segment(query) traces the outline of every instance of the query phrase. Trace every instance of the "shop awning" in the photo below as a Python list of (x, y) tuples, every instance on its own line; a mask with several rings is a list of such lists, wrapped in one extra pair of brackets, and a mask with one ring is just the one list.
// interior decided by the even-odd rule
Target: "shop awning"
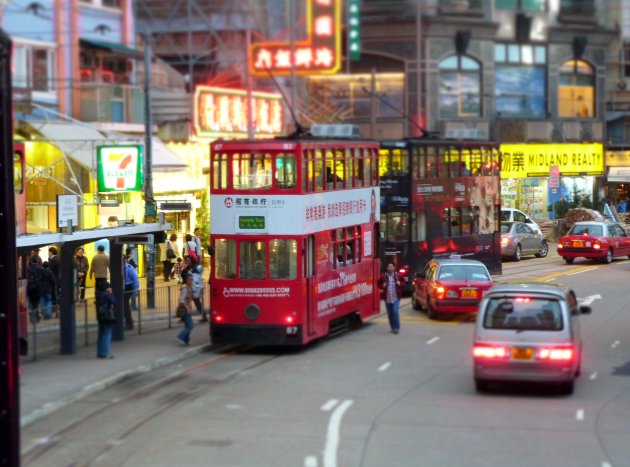
[[(127, 135), (105, 133), (87, 124), (83, 124), (75, 121), (61, 121), (29, 122), (27, 123), (42, 136), (42, 141), (46, 141), (58, 147), (64, 154), (90, 169), (96, 170), (97, 166), (96, 153), (98, 146), (107, 145), (128, 145), (133, 144), (144, 145), (144, 139), (140, 137), (131, 137)], [(154, 171), (161, 172), (170, 172), (187, 169), (188, 165), (156, 137), (152, 137), (152, 166)]]
[(630, 183), (630, 167), (625, 166), (623, 167), (610, 167), (608, 171), (608, 182), (617, 182)]
[(142, 51), (119, 44), (102, 41), (98, 41), (90, 39), (80, 39), (80, 45), (84, 47), (89, 47), (110, 52), (115, 55), (125, 58), (137, 60), (141, 60), (145, 57)]

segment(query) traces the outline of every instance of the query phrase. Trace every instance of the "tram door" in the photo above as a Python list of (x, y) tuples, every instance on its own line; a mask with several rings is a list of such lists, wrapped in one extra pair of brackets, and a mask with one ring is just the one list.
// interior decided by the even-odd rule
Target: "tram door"
[(315, 334), (316, 305), (315, 300), (315, 289), (316, 285), (315, 280), (315, 237), (312, 234), (303, 240), (303, 250), (304, 272), (307, 288), (306, 306), (307, 320), (306, 318), (307, 328), (304, 334), (310, 336)]

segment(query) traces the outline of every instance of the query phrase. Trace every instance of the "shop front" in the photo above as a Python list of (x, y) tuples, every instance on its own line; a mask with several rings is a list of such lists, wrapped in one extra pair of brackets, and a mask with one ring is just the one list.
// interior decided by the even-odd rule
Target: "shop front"
[(500, 147), (502, 160), (501, 169), (501, 194), (503, 207), (519, 209), (538, 220), (562, 218), (570, 208), (579, 206), (597, 208), (599, 201), (600, 176), (604, 175), (604, 155), (602, 143), (550, 144), (523, 144), (505, 144)]
[(630, 150), (616, 149), (612, 148), (607, 150), (605, 155), (606, 177), (606, 198), (608, 202), (616, 207), (618, 213), (630, 212)]

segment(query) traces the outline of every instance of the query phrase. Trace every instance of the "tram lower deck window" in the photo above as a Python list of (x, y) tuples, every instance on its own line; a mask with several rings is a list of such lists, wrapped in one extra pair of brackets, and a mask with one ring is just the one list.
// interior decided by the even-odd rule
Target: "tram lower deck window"
[(240, 245), (239, 278), (242, 279), (266, 279), (266, 243), (259, 241), (242, 241)]
[(214, 274), (216, 278), (223, 279), (232, 279), (236, 277), (236, 240), (220, 239), (215, 241), (215, 269)]
[(271, 279), (284, 279), (286, 280), (297, 278), (297, 240), (275, 239), (270, 242), (269, 269)]

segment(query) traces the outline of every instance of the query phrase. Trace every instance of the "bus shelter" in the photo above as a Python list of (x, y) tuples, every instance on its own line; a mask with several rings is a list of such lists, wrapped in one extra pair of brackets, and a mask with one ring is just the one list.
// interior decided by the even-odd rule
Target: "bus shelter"
[[(118, 319), (113, 331), (113, 340), (124, 340), (123, 297), (124, 286), (123, 265), (123, 245), (130, 243), (138, 244), (142, 243), (147, 244), (149, 253), (154, 252), (155, 238), (163, 236), (165, 231), (173, 229), (170, 224), (159, 223), (149, 224), (132, 224), (120, 226), (99, 228), (65, 233), (49, 233), (18, 236), (16, 242), (18, 256), (24, 255), (33, 249), (53, 245), (60, 246), (60, 278), (61, 276), (59, 303), (60, 334), (61, 354), (76, 354), (76, 312), (74, 298), (74, 266), (73, 262), (74, 252), (77, 247), (100, 240), (110, 240), (110, 282), (116, 298), (115, 312)], [(148, 273), (155, 274), (154, 269)]]

